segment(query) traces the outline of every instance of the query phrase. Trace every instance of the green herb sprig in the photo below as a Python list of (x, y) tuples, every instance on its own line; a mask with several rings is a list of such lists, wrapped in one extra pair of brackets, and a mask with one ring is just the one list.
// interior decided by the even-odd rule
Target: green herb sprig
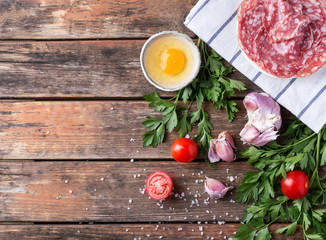
[[(325, 183), (326, 176), (320, 177), (320, 167), (324, 166), (326, 161), (326, 126), (317, 134), (297, 119), (294, 119), (284, 135), (288, 139), (283, 141), (284, 145), (279, 145), (275, 141), (263, 147), (256, 147), (252, 146), (242, 154), (249, 159), (247, 162), (259, 171), (246, 173), (242, 182), (237, 191), (237, 201), (243, 203), (254, 203), (246, 209), (242, 221), (246, 224), (239, 226), (239, 230), (233, 238), (234, 240), (271, 239), (271, 235), (267, 227), (276, 221), (291, 223), (285, 227), (278, 229), (276, 233), (283, 233), (286, 235), (293, 235), (296, 231), (299, 225), (302, 225), (303, 233), (303, 239), (312, 240), (322, 240), (326, 239), (326, 181)], [(310, 185), (308, 194), (302, 199), (293, 201), (284, 196), (281, 191), (280, 184), (281, 178), (286, 176), (286, 172), (294, 170), (292, 169), (300, 169), (308, 175)]]
[[(143, 135), (143, 147), (151, 146), (154, 147), (163, 142), (166, 131), (172, 132), (173, 130), (177, 130), (179, 137), (183, 137), (192, 131), (194, 125), (197, 124), (198, 133), (194, 140), (200, 142), (202, 155), (206, 155), (209, 147), (209, 142), (212, 138), (211, 131), (213, 128), (209, 118), (209, 114), (203, 109), (203, 102), (207, 100), (212, 102), (217, 109), (225, 108), (230, 122), (234, 119), (235, 114), (238, 110), (234, 101), (230, 99), (235, 94), (235, 90), (241, 91), (246, 89), (244, 84), (240, 81), (234, 80), (226, 76), (233, 71), (232, 66), (227, 67), (223, 64), (222, 59), (213, 49), (209, 52), (207, 46), (200, 38), (197, 43), (200, 50), (202, 61), (200, 70), (196, 78), (191, 84), (177, 92), (177, 95), (169, 99), (162, 99), (158, 94), (154, 92), (144, 96), (144, 99), (149, 102), (149, 107), (155, 107), (154, 111), (162, 113), (162, 120), (148, 116), (146, 121), (141, 123), (149, 129)], [(195, 100), (198, 106), (195, 111), (189, 110)], [(185, 106), (179, 106), (179, 100), (182, 100)]]

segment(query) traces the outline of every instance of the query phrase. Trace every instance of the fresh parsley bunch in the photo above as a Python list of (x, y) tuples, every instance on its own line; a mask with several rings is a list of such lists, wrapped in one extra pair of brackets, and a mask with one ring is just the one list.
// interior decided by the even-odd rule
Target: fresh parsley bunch
[[(149, 107), (155, 107), (154, 111), (162, 113), (162, 119), (158, 119), (148, 116), (146, 120), (142, 124), (150, 129), (143, 134), (143, 147), (151, 146), (155, 147), (159, 144), (163, 142), (166, 131), (172, 132), (175, 128), (177, 130), (179, 137), (183, 137), (193, 129), (193, 125), (197, 123), (198, 135), (193, 139), (201, 143), (201, 152), (204, 156), (208, 152), (209, 142), (212, 138), (211, 133), (213, 127), (210, 121), (208, 113), (203, 108), (203, 102), (206, 100), (211, 101), (217, 109), (224, 108), (226, 110), (230, 123), (238, 110), (234, 101), (230, 99), (235, 94), (235, 90), (241, 91), (246, 89), (244, 84), (240, 81), (234, 80), (226, 76), (233, 71), (232, 66), (226, 67), (222, 61), (223, 59), (213, 50), (209, 53), (207, 46), (200, 38), (197, 43), (200, 50), (202, 61), (201, 67), (199, 73), (193, 82), (185, 88), (178, 91), (176, 96), (169, 99), (162, 99), (158, 94), (154, 92), (144, 96), (145, 101), (150, 102)], [(195, 100), (197, 107), (195, 111), (191, 111), (190, 108)], [(179, 100), (182, 100), (185, 106), (180, 106)]]
[[(303, 239), (312, 240), (322, 240), (326, 239), (326, 227), (325, 223), (326, 219), (326, 176), (320, 177), (320, 168), (325, 165), (326, 159), (326, 126), (317, 134), (297, 119), (294, 119), (284, 135), (287, 140), (283, 140), (283, 145), (279, 145), (275, 141), (263, 147), (256, 147), (252, 146), (242, 155), (249, 158), (248, 163), (259, 171), (246, 173), (242, 183), (238, 188), (236, 201), (243, 203), (254, 203), (246, 209), (242, 221), (246, 224), (239, 226), (239, 230), (233, 238), (234, 240), (267, 239), (271, 239), (271, 235), (267, 227), (276, 221), (290, 223), (285, 227), (281, 228), (276, 231), (278, 233), (285, 233), (285, 235), (293, 235), (299, 225), (302, 225), (303, 233)], [(282, 194), (280, 184), (281, 178), (286, 176), (286, 172), (294, 170), (292, 169), (300, 169), (306, 173), (309, 178), (310, 185), (308, 194), (302, 199), (292, 201)]]

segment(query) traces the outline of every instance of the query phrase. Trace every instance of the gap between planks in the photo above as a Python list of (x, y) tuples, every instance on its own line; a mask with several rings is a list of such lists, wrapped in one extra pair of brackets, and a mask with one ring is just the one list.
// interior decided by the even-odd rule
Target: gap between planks
[[(113, 224), (115, 225), (97, 224), (82, 225), (60, 224), (56, 225), (53, 224), (49, 225), (28, 225), (0, 226), (0, 237), (4, 240), (21, 237), (31, 239), (39, 238), (46, 239), (66, 239), (68, 235), (70, 239), (80, 239), (81, 237), (84, 239), (132, 239), (136, 236), (136, 239), (146, 238), (163, 239), (207, 239), (230, 239), (238, 229), (239, 224), (226, 224), (222, 225), (204, 224), (137, 224)], [(295, 240), (303, 238), (301, 229), (291, 236), (280, 235), (275, 233), (276, 229), (286, 226), (286, 224), (273, 224), (268, 228), (271, 230), (273, 239), (278, 240)]]

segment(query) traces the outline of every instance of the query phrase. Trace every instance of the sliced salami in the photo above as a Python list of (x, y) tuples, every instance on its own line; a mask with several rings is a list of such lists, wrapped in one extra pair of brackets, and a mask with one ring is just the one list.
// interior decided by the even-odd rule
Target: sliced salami
[(304, 77), (312, 74), (322, 67), (326, 62), (326, 4), (324, 0), (243, 0), (239, 8), (238, 15), (238, 35), (239, 45), (248, 58), (264, 71), (274, 76), (281, 78)]

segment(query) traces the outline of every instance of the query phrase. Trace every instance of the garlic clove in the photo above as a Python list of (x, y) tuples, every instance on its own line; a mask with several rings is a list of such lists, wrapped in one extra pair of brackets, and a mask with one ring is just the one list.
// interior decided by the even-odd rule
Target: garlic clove
[(241, 130), (240, 135), (242, 141), (246, 143), (252, 143), (260, 134), (260, 133), (252, 124), (248, 123), (247, 123), (243, 129)]
[(217, 139), (214, 139), (210, 140), (210, 146), (208, 154), (208, 158), (211, 163), (214, 163), (220, 161), (220, 157), (217, 154), (215, 149), (215, 145), (217, 141)]
[(276, 140), (279, 135), (277, 130), (276, 132), (273, 128), (271, 128), (265, 131), (250, 143), (253, 145), (258, 146), (263, 146), (272, 141)]
[(236, 149), (232, 135), (228, 132), (226, 131), (225, 131), (220, 134), (219, 135), (219, 139), (221, 134), (221, 138), (225, 137), (224, 138), (232, 147), (232, 148)]
[(252, 100), (254, 99), (249, 98), (245, 98), (243, 102), (245, 107), (248, 112), (254, 112), (258, 107), (258, 106), (255, 101)]
[(210, 196), (210, 197), (218, 199), (221, 198), (223, 198), (227, 192), (228, 191), (233, 189), (233, 187), (232, 186), (228, 187), (226, 187), (223, 183), (218, 180), (211, 178), (207, 178), (205, 181), (204, 186), (205, 184), (205, 190)]
[(226, 131), (220, 133), (217, 139), (214, 139), (210, 140), (210, 146), (208, 154), (208, 158), (211, 163), (217, 162), (221, 160), (226, 161), (234, 161), (236, 158), (236, 156), (233, 149), (236, 149), (233, 139), (230, 133)]
[(222, 160), (227, 161), (234, 161), (236, 158), (233, 150), (230, 144), (226, 141), (217, 141), (217, 143), (215, 145), (215, 150), (217, 154)]

